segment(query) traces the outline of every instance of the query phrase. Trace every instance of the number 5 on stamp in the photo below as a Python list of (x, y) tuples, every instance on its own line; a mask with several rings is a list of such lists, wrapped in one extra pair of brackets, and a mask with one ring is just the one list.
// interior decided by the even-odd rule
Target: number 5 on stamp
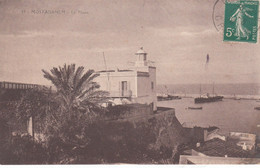
[(258, 33), (258, 15), (259, 1), (257, 0), (238, 0), (236, 1), (226, 0), (225, 5), (225, 11), (224, 32), (224, 41), (230, 41), (247, 42), (257, 43)]

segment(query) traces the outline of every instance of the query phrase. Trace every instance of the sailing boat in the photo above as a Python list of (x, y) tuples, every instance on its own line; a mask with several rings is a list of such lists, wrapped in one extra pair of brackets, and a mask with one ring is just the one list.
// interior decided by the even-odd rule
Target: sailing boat
[(207, 103), (211, 102), (222, 101), (222, 99), (225, 97), (221, 96), (218, 96), (214, 94), (214, 82), (213, 84), (213, 96), (211, 96), (208, 94), (204, 97), (201, 96), (201, 84), (200, 87), (200, 97), (194, 99), (194, 101), (196, 104), (199, 103)]

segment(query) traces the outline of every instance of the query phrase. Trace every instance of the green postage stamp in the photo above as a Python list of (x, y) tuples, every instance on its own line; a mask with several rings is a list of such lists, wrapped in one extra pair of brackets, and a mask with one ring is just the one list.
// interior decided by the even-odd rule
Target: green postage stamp
[(247, 42), (255, 43), (257, 42), (258, 34), (258, 15), (259, 1), (257, 0), (238, 0), (234, 1), (230, 0), (226, 0), (225, 5), (225, 10), (224, 31), (224, 41), (228, 41)]

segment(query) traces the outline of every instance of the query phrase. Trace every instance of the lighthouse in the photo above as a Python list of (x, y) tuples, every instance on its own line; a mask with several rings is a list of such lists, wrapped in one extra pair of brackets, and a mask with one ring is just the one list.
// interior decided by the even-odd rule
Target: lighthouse
[[(96, 73), (100, 76), (94, 80), (99, 84), (101, 90), (109, 91), (109, 96), (114, 104), (118, 104), (123, 103), (122, 101), (128, 100), (127, 103), (133, 103), (144, 104), (150, 106), (153, 111), (157, 110), (156, 82), (156, 67), (149, 64), (152, 61), (148, 61), (147, 55), (142, 46), (138, 51), (133, 54), (136, 58), (134, 66), (129, 67), (124, 69), (106, 70), (97, 71)], [(109, 80), (107, 79), (109, 74)], [(109, 88), (107, 87), (109, 84)]]
[(143, 49), (143, 47), (142, 47), (135, 53), (136, 57), (135, 67), (136, 65), (136, 67), (140, 67), (147, 66), (147, 54)]

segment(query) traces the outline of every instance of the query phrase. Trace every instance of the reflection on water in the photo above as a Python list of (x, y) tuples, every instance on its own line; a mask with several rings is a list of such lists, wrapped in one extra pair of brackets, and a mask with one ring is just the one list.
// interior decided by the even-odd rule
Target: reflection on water
[[(220, 102), (216, 102), (200, 104), (194, 104), (194, 98), (184, 98), (179, 100), (164, 101), (158, 102), (158, 106), (169, 107), (175, 108), (175, 113), (178, 119), (181, 123), (185, 123), (188, 126), (202, 126), (200, 127), (216, 126), (220, 128), (220, 133), (225, 134), (232, 131), (238, 132), (242, 132), (255, 133), (260, 136), (260, 128), (257, 128), (257, 125), (260, 124), (260, 111), (253, 108), (260, 105), (260, 103), (253, 100), (240, 100), (224, 99)], [(194, 110), (186, 109), (189, 107), (203, 107), (203, 110)]]

